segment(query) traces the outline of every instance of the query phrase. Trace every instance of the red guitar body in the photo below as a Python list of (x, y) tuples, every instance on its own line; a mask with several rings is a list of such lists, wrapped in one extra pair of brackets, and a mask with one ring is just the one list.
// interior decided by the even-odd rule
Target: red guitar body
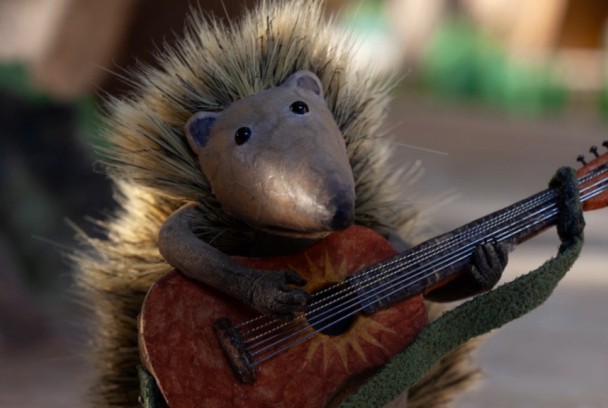
[[(172, 271), (155, 283), (148, 293), (141, 312), (139, 324), (142, 361), (155, 378), (170, 408), (237, 407), (247, 408), (266, 407), (325, 407), (335, 405), (353, 390), (362, 379), (383, 365), (406, 347), (426, 324), (426, 312), (420, 296), (403, 301), (386, 310), (380, 311), (370, 316), (360, 315), (345, 333), (333, 336), (318, 334), (263, 363), (257, 369), (257, 380), (252, 384), (243, 384), (238, 381), (226, 360), (213, 329), (216, 320), (226, 316), (236, 325), (255, 317), (259, 314), (215, 290), (191, 280), (176, 271)], [(332, 283), (338, 282), (364, 267), (393, 255), (395, 251), (385, 239), (367, 228), (356, 226), (330, 236), (302, 253), (293, 256), (261, 259), (241, 259), (243, 263), (259, 268), (295, 270), (308, 280), (307, 291), (312, 292)]]

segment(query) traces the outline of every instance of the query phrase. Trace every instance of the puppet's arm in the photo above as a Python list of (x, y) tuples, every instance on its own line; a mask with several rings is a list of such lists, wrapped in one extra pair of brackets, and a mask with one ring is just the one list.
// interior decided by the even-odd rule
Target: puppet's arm
[(215, 288), (266, 314), (281, 318), (292, 318), (299, 312), (303, 311), (309, 296), (304, 290), (290, 286), (293, 285), (302, 286), (307, 282), (293, 271), (283, 270), (263, 270), (253, 269), (240, 264), (227, 255), (199, 239), (192, 231), (194, 215), (197, 207), (192, 204), (181, 208), (169, 217), (160, 230), (158, 244), (160, 252), (166, 261), (185, 275)]

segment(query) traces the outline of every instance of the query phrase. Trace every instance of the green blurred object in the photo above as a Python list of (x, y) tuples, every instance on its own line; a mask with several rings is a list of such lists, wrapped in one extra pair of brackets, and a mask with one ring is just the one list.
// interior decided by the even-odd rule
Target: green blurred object
[[(50, 96), (43, 91), (35, 87), (32, 83), (26, 68), (23, 64), (17, 63), (2, 63), (0, 66), (0, 91), (10, 92), (12, 94), (27, 102), (31, 106), (35, 106), (58, 104)], [(95, 137), (99, 134), (99, 111), (95, 98), (91, 95), (85, 95), (76, 101), (69, 104), (73, 107), (76, 112), (76, 123), (79, 130), (83, 131), (86, 136)]]
[(36, 88), (23, 64), (0, 64), (0, 197), (0, 232), (11, 244), (11, 252), (15, 260), (15, 273), (32, 290), (41, 293), (60, 293), (68, 278), (69, 270), (61, 254), (62, 248), (72, 243), (73, 230), (64, 222), (67, 217), (80, 225), (84, 217), (111, 206), (111, 191), (106, 178), (93, 172), (94, 157), (90, 147), (93, 140), (100, 138), (98, 126), (98, 112), (93, 96), (85, 96), (73, 102), (55, 100), (48, 93)]
[(26, 68), (23, 64), (15, 63), (5, 63), (0, 65), (0, 90), (8, 91), (24, 99), (27, 99), (30, 104), (43, 104), (49, 102), (49, 97), (43, 92), (36, 89), (31, 82)]
[(566, 90), (553, 73), (549, 64), (529, 65), (509, 58), (504, 50), (492, 39), (463, 19), (457, 19), (443, 25), (436, 33), (422, 62), (423, 87), (448, 98), (475, 101), (508, 109), (514, 112), (528, 114), (538, 114), (558, 111), (565, 106), (567, 95)]

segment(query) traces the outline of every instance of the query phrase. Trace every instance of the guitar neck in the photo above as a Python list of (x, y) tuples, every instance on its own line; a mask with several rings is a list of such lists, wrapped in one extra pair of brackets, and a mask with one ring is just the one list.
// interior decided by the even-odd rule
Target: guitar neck
[[(351, 284), (360, 300), (364, 313), (371, 313), (389, 306), (399, 301), (424, 292), (457, 276), (469, 263), (474, 250), (478, 245), (492, 241), (506, 243), (509, 249), (533, 237), (555, 224), (558, 216), (558, 190), (548, 189), (503, 209), (473, 221), (452, 231), (429, 240), (384, 262), (365, 269), (353, 277)], [(596, 177), (603, 176), (608, 170), (604, 166), (580, 178), (579, 185), (587, 187), (581, 188), (581, 201), (584, 202), (606, 192), (607, 188), (605, 177), (595, 185), (588, 186)]]

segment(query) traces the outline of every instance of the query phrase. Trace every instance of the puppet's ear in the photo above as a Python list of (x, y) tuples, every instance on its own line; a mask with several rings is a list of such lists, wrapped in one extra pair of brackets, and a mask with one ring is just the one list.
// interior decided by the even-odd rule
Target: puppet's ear
[(185, 126), (185, 132), (189, 145), (194, 152), (198, 154), (205, 146), (210, 136), (212, 126), (215, 122), (220, 113), (201, 111), (194, 114), (187, 122)]
[(281, 86), (292, 87), (298, 87), (312, 92), (321, 97), (323, 97), (323, 87), (319, 78), (313, 73), (309, 71), (305, 70), (301, 70), (296, 72), (288, 77)]

